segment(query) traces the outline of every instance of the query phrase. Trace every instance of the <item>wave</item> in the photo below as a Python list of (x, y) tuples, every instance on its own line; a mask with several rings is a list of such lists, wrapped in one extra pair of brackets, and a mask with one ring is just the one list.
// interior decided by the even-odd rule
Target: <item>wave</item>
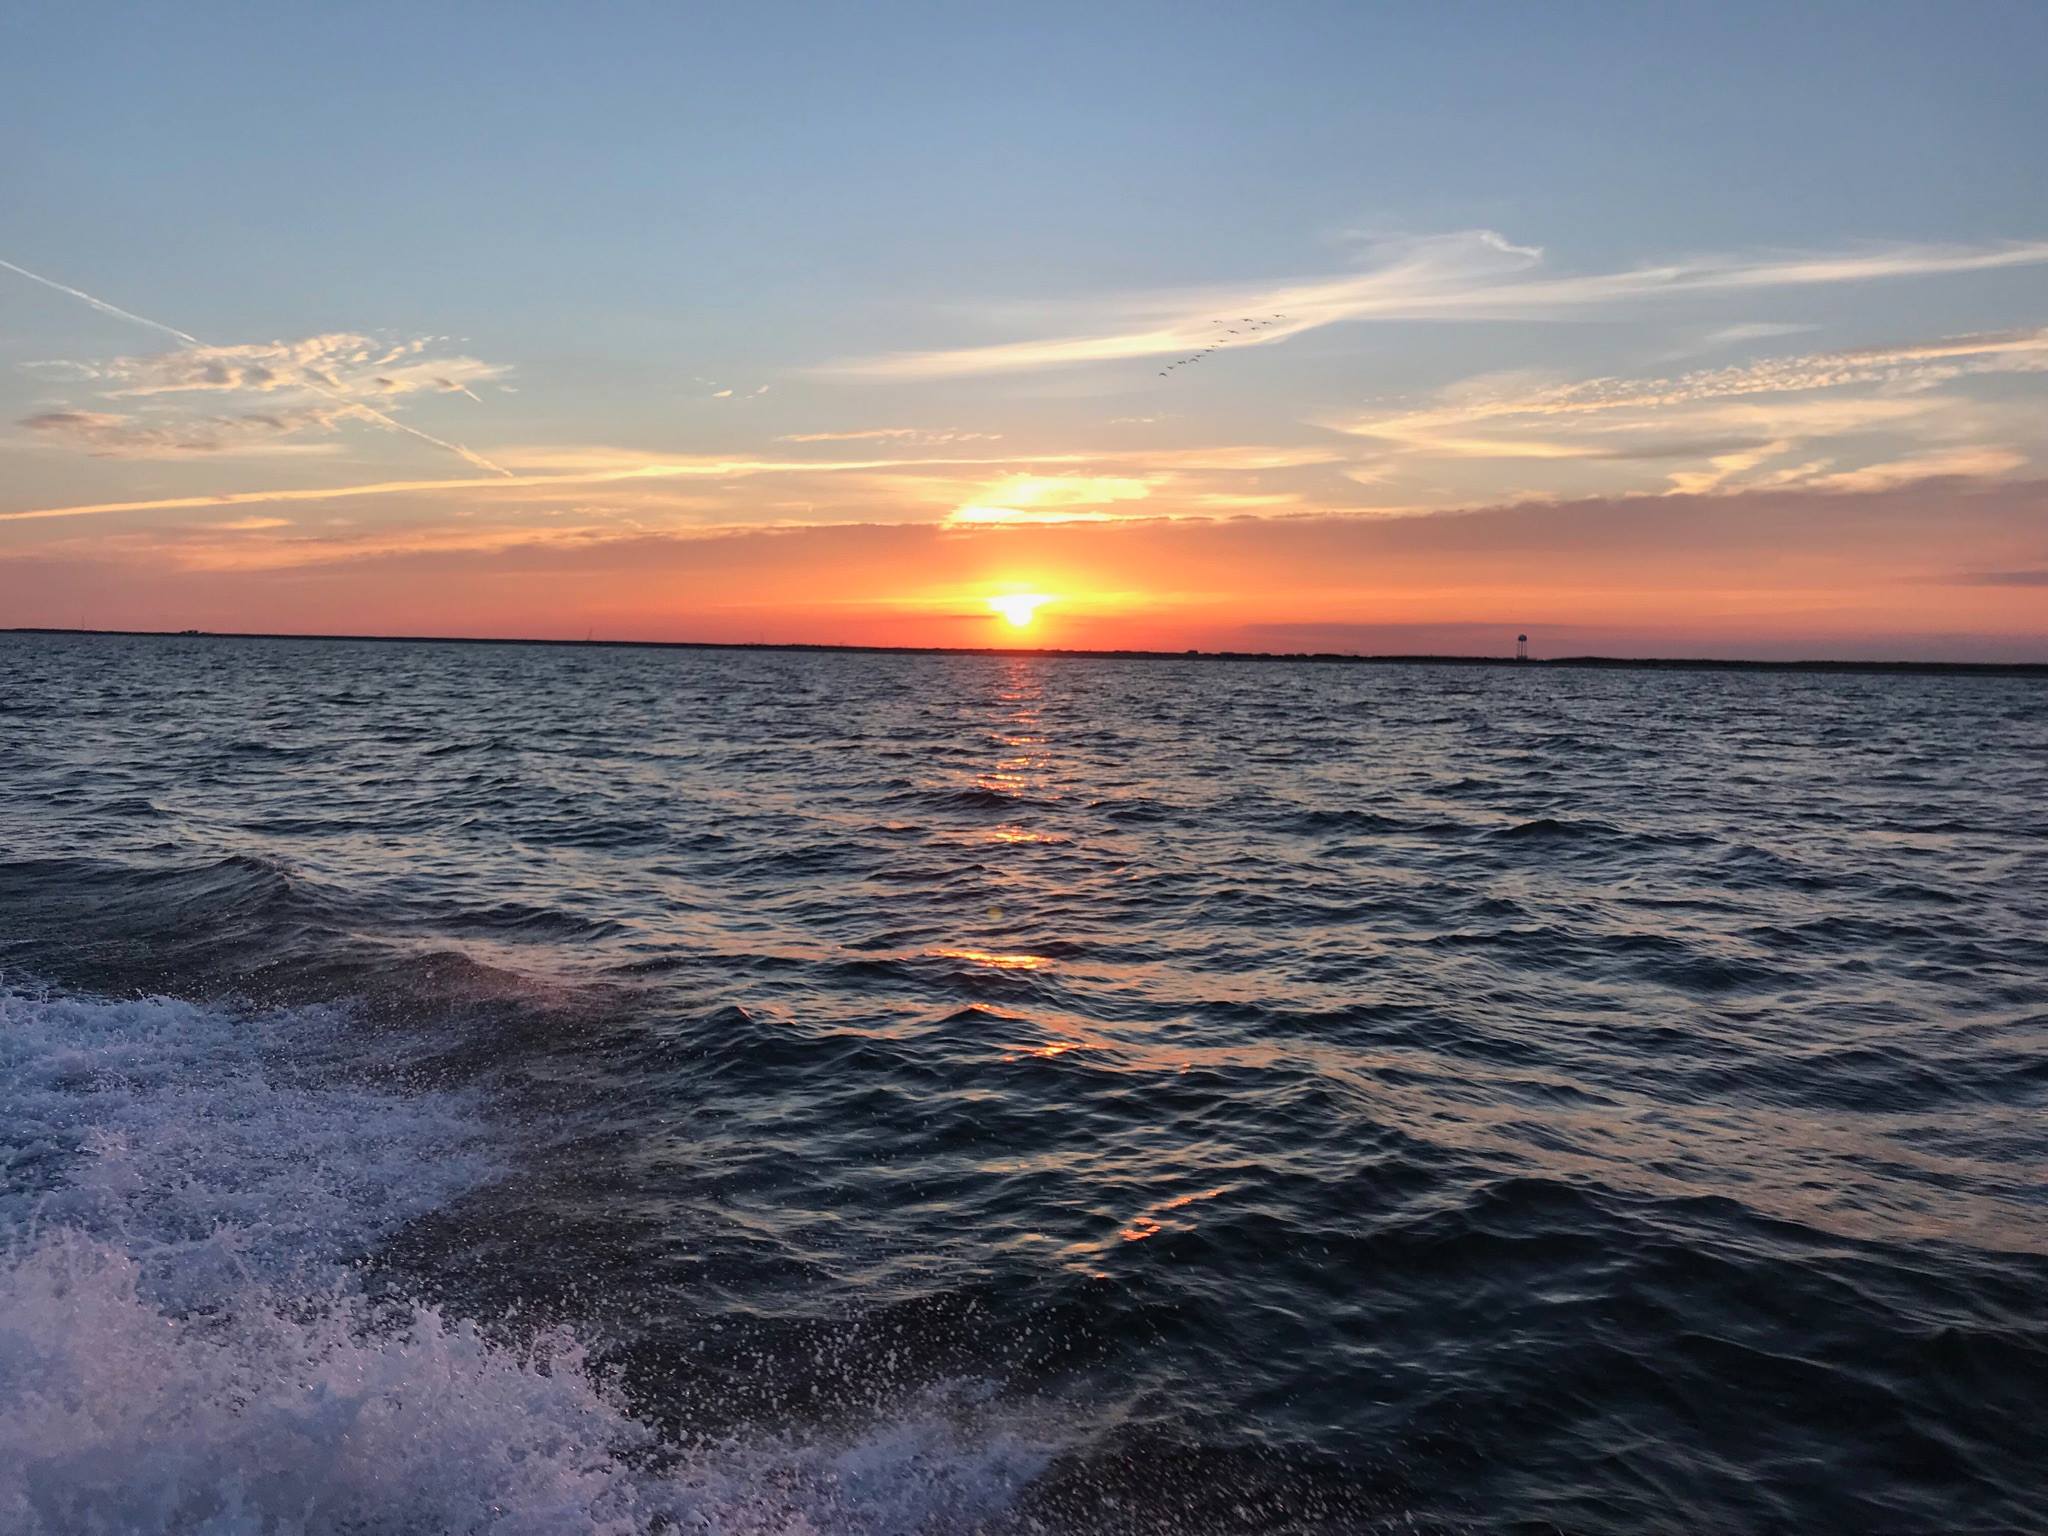
[(887, 804), (905, 804), (936, 811), (980, 811), (1013, 812), (1026, 808), (1043, 807), (1047, 801), (1018, 791), (976, 785), (959, 788), (921, 788), (888, 796)]
[(90, 930), (200, 939), (188, 931), (198, 926), (332, 922), (351, 906), (339, 890), (302, 874), (275, 857), (239, 852), (195, 862), (138, 864), (116, 859), (79, 857), (33, 858), (0, 862), (0, 901), (7, 909), (72, 920)]
[(0, 991), (0, 1143), (9, 1182), (0, 1195), (0, 1234), (17, 1246), (60, 1232), (117, 1243), (133, 1262), (141, 1292), (178, 1309), (217, 1307), (224, 1293), (253, 1277), (273, 1280), (343, 1262), (418, 1215), (438, 1207), (488, 1177), (498, 1161), (465, 1094), (412, 1095), (330, 1080), (340, 1016), (328, 1007), (250, 1014), (158, 998), (115, 1000)]
[(1544, 816), (1502, 826), (1488, 834), (1496, 840), (1552, 842), (1614, 836), (1618, 830), (1608, 823), (1593, 821), (1579, 821)]
[(0, 1197), (0, 1528), (24, 1536), (94, 1533), (321, 1536), (331, 1533), (637, 1533), (681, 1529), (725, 1534), (947, 1532), (986, 1528), (1053, 1459), (1056, 1437), (997, 1404), (989, 1383), (952, 1383), (852, 1431), (756, 1433), (696, 1444), (669, 1443), (634, 1410), (586, 1342), (562, 1327), (486, 1323), (372, 1284), (364, 1261), (381, 1238), (503, 1173), (504, 1155), (468, 1094), (395, 1092), (335, 1075), (347, 1021), (330, 1008), (249, 1013), (158, 998), (121, 1000), (0, 990), (0, 1142), (10, 1182)]
[(1468, 825), (1443, 818), (1424, 817), (1418, 818), (1393, 816), (1352, 808), (1310, 808), (1296, 811), (1278, 823), (1277, 830), (1311, 836), (1343, 834), (1376, 835), (1399, 835), (1434, 838), (1458, 836), (1472, 830)]
[(213, 1316), (178, 1314), (149, 1299), (139, 1264), (119, 1246), (60, 1231), (13, 1255), (0, 1275), (0, 1526), (24, 1536), (82, 1532), (214, 1536), (464, 1532), (482, 1536), (628, 1536), (679, 1529), (742, 1536), (813, 1533), (968, 1532), (999, 1516), (1051, 1461), (1046, 1439), (1005, 1429), (968, 1439), (958, 1423), (983, 1405), (958, 1387), (859, 1434), (673, 1447), (633, 1413), (584, 1345), (563, 1329), (504, 1339), (429, 1304), (379, 1302), (344, 1286), (317, 1292), (248, 1283)]

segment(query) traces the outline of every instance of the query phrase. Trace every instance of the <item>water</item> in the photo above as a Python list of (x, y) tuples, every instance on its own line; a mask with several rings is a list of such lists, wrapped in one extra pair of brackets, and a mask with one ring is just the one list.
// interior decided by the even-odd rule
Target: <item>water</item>
[(2048, 1524), (2048, 800), (2048, 688), (2030, 679), (1501, 670), (8, 636), (0, 646), (0, 1531), (457, 1532), (2037, 1531)]

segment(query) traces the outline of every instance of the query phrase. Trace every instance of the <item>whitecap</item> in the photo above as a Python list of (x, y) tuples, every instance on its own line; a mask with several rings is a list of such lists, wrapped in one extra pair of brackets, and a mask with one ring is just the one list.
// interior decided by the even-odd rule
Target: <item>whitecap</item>
[(161, 999), (116, 1000), (0, 991), (0, 1529), (21, 1536), (526, 1536), (693, 1531), (712, 1536), (861, 1536), (984, 1529), (1050, 1461), (1056, 1439), (996, 1405), (991, 1387), (956, 1384), (865, 1426), (755, 1434), (685, 1447), (661, 1442), (568, 1330), (497, 1327), (363, 1286), (356, 1264), (379, 1240), (502, 1170), (477, 1103), (457, 1092), (400, 1093), (336, 1078), (331, 1059), (346, 1022), (324, 1010), (255, 1013)]

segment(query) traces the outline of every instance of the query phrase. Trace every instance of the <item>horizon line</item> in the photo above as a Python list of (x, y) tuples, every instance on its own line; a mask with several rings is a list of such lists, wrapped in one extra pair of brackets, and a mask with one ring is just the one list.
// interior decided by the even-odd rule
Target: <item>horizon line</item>
[(1211, 661), (1380, 665), (1465, 665), (1528, 669), (1707, 670), (1991, 675), (2048, 678), (2048, 661), (1865, 660), (1842, 658), (1757, 659), (1701, 657), (1634, 657), (1593, 654), (1540, 658), (1458, 653), (1374, 653), (1326, 651), (1259, 651), (863, 644), (842, 642), (668, 640), (240, 631), (115, 629), (54, 626), (0, 626), (0, 635), (98, 636), (151, 639), (271, 640), (324, 642), (709, 650), (1033, 658), (1061, 660)]

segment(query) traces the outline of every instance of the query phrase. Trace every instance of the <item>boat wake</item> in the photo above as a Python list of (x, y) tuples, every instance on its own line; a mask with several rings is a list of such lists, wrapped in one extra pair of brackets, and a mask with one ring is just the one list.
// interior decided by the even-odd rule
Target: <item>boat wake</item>
[(494, 1533), (800, 1533), (968, 1530), (994, 1521), (1053, 1455), (1049, 1441), (997, 1416), (986, 1391), (957, 1384), (849, 1433), (804, 1432), (679, 1446), (635, 1416), (584, 1341), (559, 1328), (483, 1323), (393, 1292), (361, 1263), (382, 1237), (496, 1176), (503, 1153), (466, 1095), (351, 1084), (336, 1077), (333, 1010), (250, 1013), (159, 999), (125, 1001), (0, 992), (0, 1149), (10, 1174), (0, 1205), (0, 1529), (21, 1533)]

